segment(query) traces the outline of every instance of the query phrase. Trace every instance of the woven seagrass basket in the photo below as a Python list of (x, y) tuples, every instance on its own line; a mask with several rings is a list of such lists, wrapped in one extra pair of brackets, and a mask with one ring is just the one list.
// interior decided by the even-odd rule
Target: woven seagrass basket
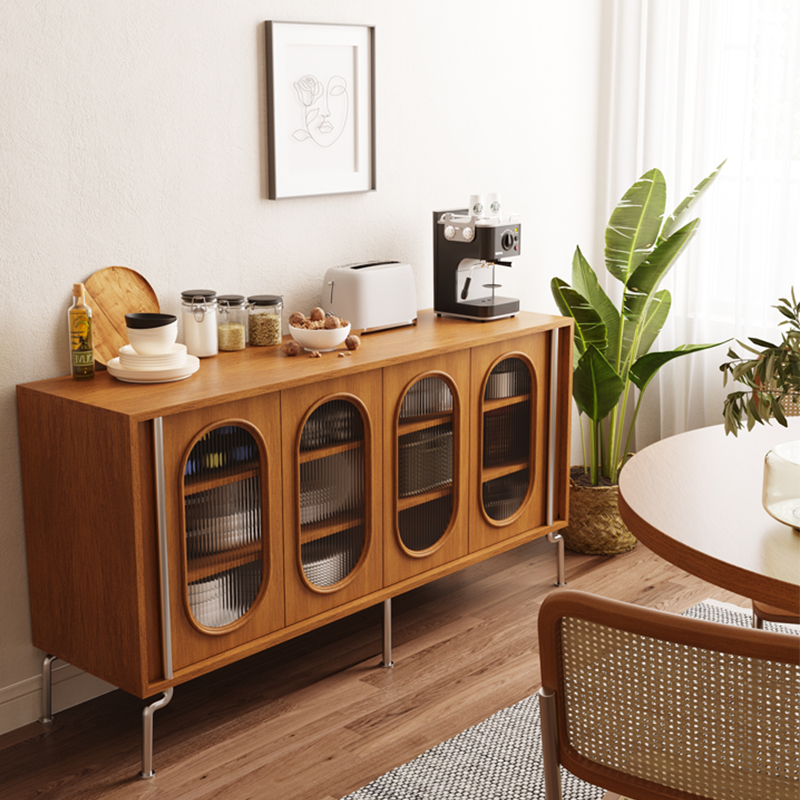
[[(629, 552), (638, 542), (622, 521), (618, 507), (618, 486), (579, 486), (571, 477), (570, 482), (569, 525), (561, 530), (566, 548), (576, 552), (593, 555), (612, 555)], [(571, 473), (584, 471), (582, 467), (573, 467)]]

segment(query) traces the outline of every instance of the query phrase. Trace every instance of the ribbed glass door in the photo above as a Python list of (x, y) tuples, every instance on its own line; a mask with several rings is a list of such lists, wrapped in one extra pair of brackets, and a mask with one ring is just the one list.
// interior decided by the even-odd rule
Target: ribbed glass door
[(491, 371), (486, 382), (483, 396), (482, 467), (482, 503), (485, 514), (491, 520), (500, 522), (511, 518), (522, 506), (528, 494), (532, 478), (531, 471), (532, 446), (531, 425), (532, 382), (531, 371), (527, 362), (515, 355), (501, 360)]
[(364, 423), (360, 410), (349, 400), (336, 398), (323, 403), (312, 412), (304, 424), (300, 440), (299, 468), (300, 561), (305, 578), (311, 587), (330, 587), (344, 580), (356, 567), (364, 550), (366, 537)]
[(262, 476), (261, 452), (253, 431), (239, 425), (223, 425), (209, 430), (192, 447), (185, 464), (183, 485), (185, 546), (188, 606), (196, 623), (206, 628), (222, 628), (244, 617), (255, 601), (262, 587), (263, 575)]
[(439, 376), (426, 376), (414, 383), (406, 393), (401, 405), (398, 419), (397, 518), (398, 535), (403, 546), (410, 553), (427, 551), (438, 543), (450, 525), (454, 506), (454, 402), (453, 392), (449, 383)]

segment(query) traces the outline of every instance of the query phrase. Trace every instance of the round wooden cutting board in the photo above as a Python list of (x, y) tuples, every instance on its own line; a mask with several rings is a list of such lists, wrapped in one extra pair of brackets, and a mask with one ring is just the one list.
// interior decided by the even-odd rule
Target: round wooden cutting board
[(145, 278), (134, 270), (121, 266), (110, 266), (97, 271), (85, 281), (86, 302), (92, 310), (94, 351), (96, 361), (106, 366), (111, 359), (118, 356), (120, 347), (128, 343), (126, 332), (125, 313), (160, 313), (159, 301), (152, 287)]

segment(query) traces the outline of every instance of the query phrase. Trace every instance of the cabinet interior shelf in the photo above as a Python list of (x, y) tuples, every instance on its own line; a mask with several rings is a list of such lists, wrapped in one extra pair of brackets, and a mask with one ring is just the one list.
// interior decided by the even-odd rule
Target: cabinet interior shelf
[(527, 459), (523, 459), (489, 467), (484, 467), (482, 471), (482, 481), (483, 483), (518, 472), (525, 470), (529, 467), (529, 463)]
[(301, 525), (300, 540), (301, 544), (305, 544), (312, 541), (326, 537), (357, 526), (364, 523), (363, 518), (350, 512), (342, 512), (317, 522)]
[(416, 494), (398, 498), (397, 506), (398, 512), (433, 501), (452, 494), (453, 492), (453, 486), (452, 481), (437, 488)]
[(404, 435), (429, 428), (453, 422), (453, 412), (449, 411), (404, 418), (399, 420), (399, 431), (400, 435)]
[(184, 495), (187, 496), (212, 489), (218, 488), (255, 477), (260, 476), (260, 468), (250, 466), (234, 472), (226, 471), (226, 474), (212, 477), (202, 478), (186, 478), (184, 481)]
[(260, 560), (263, 546), (261, 541), (257, 541), (242, 547), (237, 547), (231, 550), (219, 552), (198, 558), (188, 558), (187, 582), (192, 583), (235, 568), (254, 561)]
[(528, 401), (532, 398), (530, 394), (522, 394), (509, 397), (493, 399), (485, 399), (483, 402), (483, 408), (485, 412), (507, 407)]
[(299, 463), (305, 463), (363, 447), (363, 441), (359, 440), (333, 445), (325, 446), (305, 451), (299, 452)]

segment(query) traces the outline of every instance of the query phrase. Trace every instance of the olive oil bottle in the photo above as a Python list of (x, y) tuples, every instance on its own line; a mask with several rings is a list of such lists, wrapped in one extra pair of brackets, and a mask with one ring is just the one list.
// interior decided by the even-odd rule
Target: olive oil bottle
[(94, 377), (95, 371), (92, 332), (92, 313), (85, 301), (85, 288), (83, 283), (75, 283), (73, 287), (73, 303), (68, 313), (70, 337), (71, 365), (72, 377), (79, 380), (90, 379)]

